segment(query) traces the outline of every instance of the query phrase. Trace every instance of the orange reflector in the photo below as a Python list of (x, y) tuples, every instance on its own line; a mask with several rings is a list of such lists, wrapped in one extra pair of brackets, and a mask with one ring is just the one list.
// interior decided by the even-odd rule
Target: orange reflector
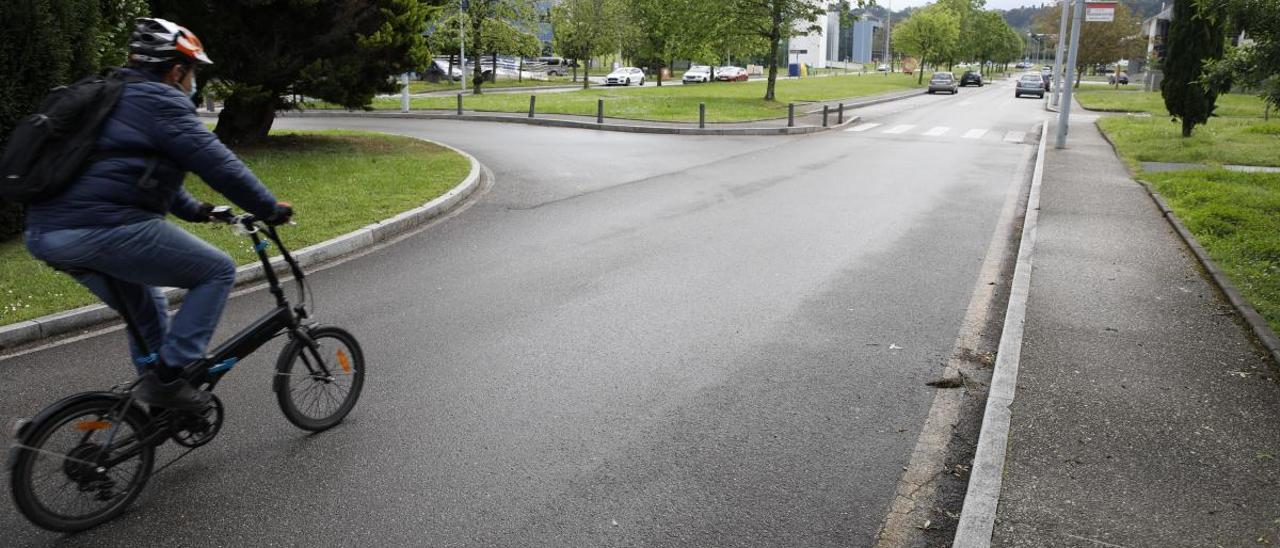
[(351, 373), (351, 368), (350, 361), (346, 353), (340, 348), (337, 352), (337, 358), (342, 368), (345, 373)]
[(75, 428), (77, 430), (83, 432), (108, 429), (110, 427), (110, 423), (105, 420), (87, 420), (76, 423)]

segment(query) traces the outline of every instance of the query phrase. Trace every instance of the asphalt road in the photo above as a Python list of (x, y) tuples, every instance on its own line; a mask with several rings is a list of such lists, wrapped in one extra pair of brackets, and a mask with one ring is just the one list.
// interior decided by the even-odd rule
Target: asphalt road
[[(882, 521), (936, 389), (924, 385), (937, 377), (956, 337), (1005, 198), (1023, 184), (1014, 177), (1031, 144), (1017, 139), (1043, 117), (1038, 100), (1016, 100), (1008, 83), (866, 108), (863, 130), (778, 138), (673, 137), (465, 122), (374, 119), (280, 119), (276, 127), (375, 129), (436, 139), (467, 150), (493, 170), (494, 182), (468, 209), (411, 237), (312, 276), (320, 321), (347, 327), (360, 336), (370, 363), (364, 397), (345, 424), (309, 437), (283, 420), (269, 387), (276, 344), (240, 364), (218, 390), (229, 411), (220, 437), (155, 478), (124, 518), (65, 540), (27, 525), (3, 496), (0, 524), (5, 544), (150, 545), (384, 544), (446, 546), (783, 546), (868, 546)], [(0, 419), (7, 423), (75, 391), (103, 388), (129, 375), (123, 335), (117, 331), (0, 361)], [(260, 290), (232, 299), (219, 339), (269, 309), (270, 297)], [(298, 222), (325, 222), (299, 212)]]

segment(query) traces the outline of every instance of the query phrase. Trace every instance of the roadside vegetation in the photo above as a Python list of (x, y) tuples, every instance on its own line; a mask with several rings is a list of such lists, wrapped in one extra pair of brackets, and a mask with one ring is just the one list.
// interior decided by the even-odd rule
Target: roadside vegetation
[[(1108, 116), (1098, 122), (1136, 175), (1152, 184), (1220, 267), (1276, 332), (1280, 332), (1280, 173), (1238, 173), (1220, 167), (1225, 164), (1280, 167), (1280, 119), (1263, 120), (1264, 102), (1254, 95), (1224, 95), (1217, 97), (1217, 115), (1188, 137), (1181, 137), (1182, 126), (1169, 120), (1159, 93), (1109, 90), (1086, 90), (1077, 95), (1084, 107), (1141, 114), (1137, 116)], [(1206, 164), (1204, 169), (1168, 172), (1143, 172), (1141, 161)]]
[[(846, 99), (917, 88), (914, 76), (900, 74), (867, 74), (777, 81), (777, 101), (762, 101), (759, 96), (767, 83), (760, 81), (740, 83), (717, 83), (658, 87), (647, 83), (645, 87), (597, 87), (587, 90), (539, 95), (537, 99), (537, 112), (594, 116), (597, 109), (597, 100), (604, 99), (606, 117), (642, 120), (667, 121), (698, 121), (698, 103), (707, 103), (707, 120), (715, 122), (733, 122), (786, 117), (788, 102), (802, 103)], [(527, 112), (529, 101), (528, 94), (492, 94), (477, 96), (464, 95), (464, 109), (491, 112)], [(421, 97), (411, 99), (411, 109), (453, 110), (456, 106), (456, 97)], [(399, 109), (399, 98), (379, 98), (373, 105), (375, 109)]]
[[(330, 239), (423, 204), (453, 188), (469, 173), (470, 164), (463, 156), (439, 146), (410, 138), (351, 132), (277, 132), (259, 144), (238, 148), (237, 153), (279, 198), (295, 204), (297, 225), (284, 228), (286, 241), (294, 250)], [(95, 298), (65, 274), (57, 273), (29, 255), (20, 238), (0, 241), (0, 326), (98, 302)], [(229, 253), (238, 264), (247, 264), (257, 259), (247, 242), (222, 225), (181, 223), (185, 228)], [(219, 204), (228, 202), (192, 175), (185, 184), (197, 198)]]

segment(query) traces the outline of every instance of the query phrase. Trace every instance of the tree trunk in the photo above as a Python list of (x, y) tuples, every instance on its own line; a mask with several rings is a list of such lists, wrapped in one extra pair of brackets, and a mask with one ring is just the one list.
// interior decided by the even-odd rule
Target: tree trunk
[(482, 95), (483, 75), (481, 45), (482, 41), (481, 31), (483, 18), (479, 17), (473, 17), (472, 20), (471, 46), (470, 50), (474, 58), (473, 67), (473, 95)]
[(239, 145), (257, 142), (266, 138), (273, 124), (275, 115), (275, 98), (273, 94), (268, 93), (235, 93), (225, 99), (223, 109), (219, 115), (217, 124), (214, 131), (221, 141), (229, 145)]
[(923, 79), (924, 68), (926, 60), (926, 58), (922, 55), (918, 68), (918, 78), (917, 85), (922, 85)]
[(588, 58), (583, 64), (583, 88), (584, 90), (589, 88), (589, 71), (591, 63), (591, 59)]
[(768, 101), (775, 101), (775, 90), (776, 86), (778, 58), (781, 36), (783, 2), (778, 2), (774, 1), (771, 17), (770, 44), (769, 73), (764, 100)]

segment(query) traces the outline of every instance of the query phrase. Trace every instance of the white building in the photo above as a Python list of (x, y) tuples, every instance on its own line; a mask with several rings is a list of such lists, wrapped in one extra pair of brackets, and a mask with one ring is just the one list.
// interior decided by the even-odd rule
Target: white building
[[(787, 64), (796, 63), (807, 64), (815, 68), (827, 68), (830, 54), (836, 50), (835, 44), (838, 40), (838, 12), (832, 11), (827, 0), (808, 0), (813, 4), (822, 6), (828, 10), (828, 14), (818, 19), (817, 24), (823, 29), (810, 34), (791, 38), (788, 45)], [(831, 32), (830, 22), (833, 16), (837, 22), (835, 32)], [(796, 26), (798, 31), (811, 25), (810, 23), (802, 23)]]

